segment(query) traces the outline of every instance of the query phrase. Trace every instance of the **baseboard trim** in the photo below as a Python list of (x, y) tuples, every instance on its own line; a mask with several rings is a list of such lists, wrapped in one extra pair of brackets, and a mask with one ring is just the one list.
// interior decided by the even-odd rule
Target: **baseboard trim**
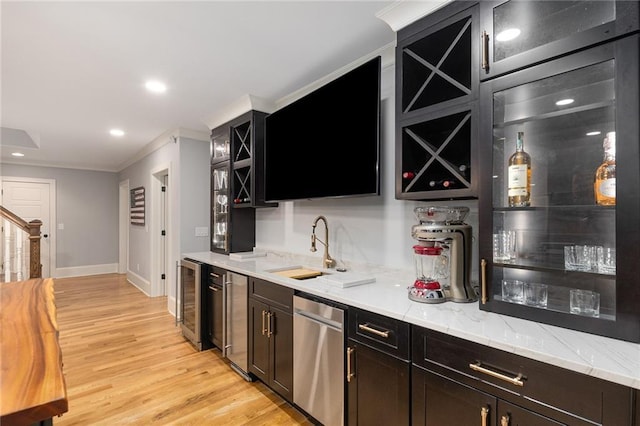
[(74, 267), (58, 268), (56, 269), (55, 278), (65, 278), (83, 276), (98, 275), (118, 272), (118, 266), (117, 262), (112, 264), (90, 265)]
[(130, 283), (136, 287), (148, 296), (151, 297), (151, 285), (150, 281), (149, 281), (129, 270), (127, 272), (127, 279)]

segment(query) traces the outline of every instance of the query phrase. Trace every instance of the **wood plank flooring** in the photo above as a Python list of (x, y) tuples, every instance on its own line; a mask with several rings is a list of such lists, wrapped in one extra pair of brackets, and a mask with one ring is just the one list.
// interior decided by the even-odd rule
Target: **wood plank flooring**
[(55, 293), (59, 333), (70, 410), (62, 416), (54, 419), (54, 425), (114, 425), (137, 424), (214, 425), (312, 425), (305, 416), (260, 382), (248, 383), (233, 371), (217, 350), (197, 351), (182, 337), (179, 327), (175, 326), (173, 316), (167, 313), (167, 297), (149, 298), (128, 282), (124, 275), (109, 274), (97, 276), (55, 279)]

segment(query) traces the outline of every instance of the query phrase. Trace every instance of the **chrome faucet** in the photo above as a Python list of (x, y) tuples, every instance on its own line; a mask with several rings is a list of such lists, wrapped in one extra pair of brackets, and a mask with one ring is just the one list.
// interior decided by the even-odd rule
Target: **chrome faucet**
[[(328, 252), (329, 244), (329, 233), (327, 221), (324, 216), (318, 216), (314, 221), (312, 227), (311, 243), (311, 247), (310, 252), (317, 252), (316, 244), (316, 240), (323, 244), (325, 248), (324, 253), (323, 259), (323, 263), (326, 268), (332, 268), (336, 266), (336, 260), (332, 259)], [(323, 220), (325, 227), (325, 242), (316, 237), (315, 231), (317, 224), (319, 220)]]

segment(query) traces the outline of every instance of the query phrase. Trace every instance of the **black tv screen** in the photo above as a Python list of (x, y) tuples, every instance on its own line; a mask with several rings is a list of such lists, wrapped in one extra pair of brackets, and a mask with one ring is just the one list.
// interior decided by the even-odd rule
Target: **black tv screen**
[(266, 117), (265, 125), (265, 199), (270, 202), (331, 197), (342, 197), (380, 194), (379, 162), (380, 158), (380, 89), (381, 57), (376, 57)]

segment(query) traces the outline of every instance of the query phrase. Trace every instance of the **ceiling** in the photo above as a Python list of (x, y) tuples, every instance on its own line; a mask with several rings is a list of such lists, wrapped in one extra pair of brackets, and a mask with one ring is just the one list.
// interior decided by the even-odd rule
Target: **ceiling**
[[(191, 135), (208, 135), (212, 117), (223, 115), (230, 105), (248, 95), (273, 103), (395, 41), (395, 32), (375, 14), (388, 6), (391, 1), (197, 1), (193, 2), (143, 1), (138, 2), (52, 1), (4, 1), (0, 3), (1, 31), (1, 162), (8, 163), (75, 168), (118, 172), (163, 134), (178, 128)], [(164, 81), (168, 88), (164, 95), (149, 93), (143, 85), (148, 78)], [(108, 134), (111, 128), (121, 128), (126, 134), (118, 138)], [(15, 150), (26, 155), (20, 158), (10, 156)]]

